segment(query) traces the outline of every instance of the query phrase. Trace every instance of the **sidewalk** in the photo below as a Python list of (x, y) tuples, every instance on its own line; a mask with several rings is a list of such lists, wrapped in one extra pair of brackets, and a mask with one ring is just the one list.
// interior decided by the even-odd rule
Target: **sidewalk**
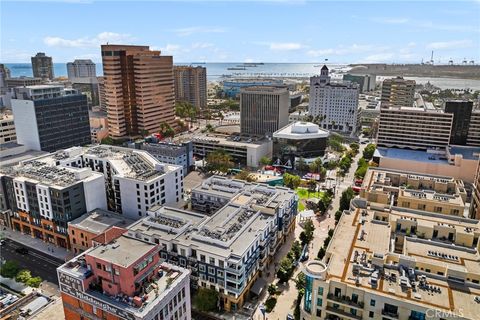
[(10, 239), (15, 241), (27, 247), (29, 247), (42, 252), (48, 255), (64, 261), (73, 257), (73, 253), (63, 248), (54, 246), (53, 244), (49, 244), (39, 239), (14, 231), (10, 229), (7, 229), (0, 232), (6, 239)]

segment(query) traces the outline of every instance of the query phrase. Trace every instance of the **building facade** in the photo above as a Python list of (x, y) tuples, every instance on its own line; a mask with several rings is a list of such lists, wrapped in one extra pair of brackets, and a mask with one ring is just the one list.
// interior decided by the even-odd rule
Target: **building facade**
[(12, 99), (12, 106), (18, 143), (25, 145), (30, 149), (51, 152), (64, 148), (88, 144), (91, 142), (87, 100), (86, 96), (78, 93), (70, 94), (64, 90), (62, 86), (39, 85), (19, 88), (15, 88), (17, 99)]
[(356, 83), (359, 87), (359, 92), (364, 93), (362, 92), (374, 91), (376, 87), (376, 75), (371, 74), (363, 75), (347, 74), (343, 75), (343, 81), (348, 81)]
[(475, 175), (475, 178), (473, 183), (472, 198), (470, 214), (470, 218), (480, 220), (480, 161), (479, 161)]
[(11, 167), (2, 167), (0, 174), (2, 196), (5, 200), (7, 208), (13, 213), (12, 220), (12, 228), (17, 231), (42, 240), (48, 243), (66, 248), (69, 247), (67, 228), (68, 222), (95, 208), (106, 208), (107, 204), (103, 176), (85, 168), (68, 168), (55, 166), (55, 162), (44, 162), (35, 158)]
[(153, 156), (160, 162), (172, 164), (184, 167), (183, 168), (183, 172), (184, 176), (187, 175), (191, 168), (194, 164), (193, 155), (193, 143), (190, 141), (186, 142), (180, 143), (159, 142), (145, 143), (141, 144), (140, 149), (149, 152)]
[(0, 144), (2, 144), (10, 142), (16, 142), (16, 133), (13, 115), (4, 113), (0, 115)]
[(67, 62), (67, 73), (69, 81), (75, 81), (75, 78), (96, 78), (96, 64), (89, 59), (77, 59), (72, 62)]
[(161, 56), (159, 51), (151, 51), (148, 46), (101, 45), (102, 55), (105, 97), (109, 124), (110, 136), (115, 139), (124, 138), (131, 136), (139, 136), (141, 132), (145, 131), (153, 133), (160, 131), (160, 124), (164, 122), (174, 127), (174, 105), (175, 101), (173, 67), (173, 58), (169, 56)]
[(23, 77), (13, 77), (6, 79), (6, 84), (9, 90), (13, 89), (17, 87), (22, 87), (38, 85), (42, 84), (43, 80), (40, 78), (31, 77), (27, 77), (21, 76)]
[(206, 68), (199, 66), (195, 67), (191, 66), (174, 66), (175, 90), (175, 97), (176, 101), (185, 101), (190, 103), (198, 109), (204, 109), (207, 105), (207, 75)]
[(310, 94), (309, 107), (308, 111), (310, 116), (322, 118), (320, 124), (323, 129), (338, 131), (346, 133), (354, 133), (357, 129), (358, 107), (359, 89), (357, 84), (352, 82), (340, 83), (331, 82), (331, 78), (327, 67), (323, 65), (320, 76), (315, 76), (310, 78)]
[[(175, 205), (182, 200), (183, 192), (183, 167), (161, 163), (146, 151), (103, 145), (98, 145), (87, 147), (74, 147), (56, 152), (53, 156), (58, 158), (58, 166), (89, 168), (104, 175), (105, 180), (104, 187), (107, 197), (107, 206), (108, 210), (116, 212), (124, 217), (136, 220), (145, 215), (150, 208), (155, 205)], [(44, 161), (49, 161), (47, 156)]]
[(382, 84), (381, 99), (382, 106), (412, 107), (414, 102), (415, 86), (415, 80), (406, 80), (401, 77), (395, 77), (397, 78), (385, 79)]
[[(235, 312), (241, 309), (250, 293), (259, 295), (256, 283), (264, 284), (258, 275), (270, 265), (277, 250), (294, 228), (297, 202), (294, 192), (287, 188), (279, 187), (275, 188), (264, 185), (246, 183), (243, 190), (232, 196), (225, 206), (216, 211), (212, 216), (165, 207), (159, 208), (143, 219), (132, 225), (127, 233), (130, 237), (139, 236), (151, 243), (160, 243), (160, 257), (170, 263), (192, 270), (192, 285), (214, 289), (220, 294), (219, 306), (223, 309)], [(217, 193), (222, 193), (224, 189), (219, 189)]]
[(473, 111), (472, 110), (470, 121), (468, 128), (467, 145), (474, 146), (480, 146), (480, 112), (477, 110)]
[(249, 167), (259, 167), (260, 159), (265, 156), (271, 158), (273, 145), (272, 140), (261, 137), (255, 137), (229, 136), (218, 134), (204, 134), (202, 135), (197, 135), (192, 138), (193, 154), (198, 156), (204, 158), (211, 152), (219, 150), (222, 150), (231, 155), (236, 164), (240, 163)]
[(271, 136), (274, 132), (288, 124), (289, 108), (290, 103), (289, 98), (289, 91), (285, 88), (265, 87), (249, 87), (241, 89), (240, 98), (240, 129), (242, 134), (262, 135), (267, 135)]
[(327, 143), (329, 132), (319, 128), (319, 126), (313, 123), (305, 122), (294, 122), (280, 129), (273, 134), (273, 160), (280, 159), (281, 163), (285, 163), (289, 161), (291, 164), (295, 164), (298, 158), (310, 159), (324, 156), (327, 147)]
[(142, 240), (121, 236), (107, 243), (99, 245), (90, 249), (59, 267), (57, 271), (65, 317), (70, 320), (94, 319), (131, 320), (173, 319), (184, 320), (191, 320), (190, 285), (190, 279), (188, 270), (161, 262), (158, 245), (148, 243)]
[(106, 96), (105, 95), (104, 77), (103, 76), (101, 77), (97, 77), (98, 84), (98, 88), (99, 92), (98, 91), (99, 101), (99, 106), (102, 111), (107, 112)]
[(457, 145), (466, 145), (468, 136), (472, 113), (473, 105), (473, 101), (455, 100), (449, 100), (445, 102), (444, 109), (446, 113), (450, 113), (453, 114), (452, 131), (451, 130), (450, 144)]
[(380, 112), (379, 125), (377, 137), (377, 142), (378, 146), (425, 150), (429, 148), (444, 148), (449, 145), (451, 135), (453, 119), (453, 114), (444, 112), (442, 110), (412, 107), (386, 107), (382, 105)]
[(31, 57), (31, 62), (32, 66), (33, 76), (37, 78), (52, 80), (54, 78), (54, 74), (52, 57), (49, 57), (44, 54), (46, 53), (39, 52), (33, 57)]

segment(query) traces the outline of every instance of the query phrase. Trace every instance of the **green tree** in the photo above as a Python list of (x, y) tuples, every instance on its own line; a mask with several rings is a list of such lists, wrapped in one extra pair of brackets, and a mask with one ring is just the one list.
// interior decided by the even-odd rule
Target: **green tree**
[(341, 211), (348, 210), (350, 207), (350, 203), (352, 199), (353, 199), (355, 195), (351, 187), (350, 187), (343, 191), (339, 202), (340, 202), (339, 210)]
[(311, 220), (307, 220), (304, 225), (304, 238), (302, 242), (302, 245), (309, 244), (313, 238), (314, 234), (315, 227), (312, 221)]
[(299, 241), (297, 240), (295, 240), (292, 245), (291, 250), (293, 252), (295, 260), (298, 260), (300, 258), (302, 251), (302, 247)]
[(30, 271), (26, 269), (23, 269), (19, 271), (16, 276), (15, 279), (17, 282), (27, 283), (28, 280), (32, 278), (31, 273)]
[(269, 165), (273, 162), (272, 161), (269, 157), (265, 156), (263, 156), (262, 158), (261, 156), (259, 163), (260, 161), (260, 164), (264, 166)]
[(256, 178), (247, 170), (242, 170), (242, 171), (235, 175), (235, 179), (243, 180), (249, 182), (255, 182), (256, 180)]
[(270, 296), (274, 296), (277, 293), (278, 289), (277, 285), (276, 285), (272, 283), (268, 286), (267, 290)]
[(301, 182), (301, 178), (299, 176), (290, 174), (289, 173), (285, 173), (283, 176), (283, 179), (284, 185), (292, 189), (297, 189)]
[(26, 285), (31, 287), (38, 288), (40, 285), (42, 281), (43, 280), (39, 277), (37, 276), (35, 277), (31, 277), (31, 278), (27, 280)]
[(311, 192), (315, 192), (317, 187), (317, 185), (316, 181), (311, 179), (307, 181), (308, 192), (310, 193)]
[(281, 260), (279, 268), (277, 272), (277, 276), (279, 280), (280, 283), (283, 283), (288, 282), (293, 272), (294, 267), (293, 265), (293, 261), (287, 257), (286, 257)]
[(335, 216), (335, 220), (337, 223), (340, 219), (342, 214), (342, 211), (338, 210), (339, 211), (336, 211)]
[(232, 158), (226, 151), (222, 149), (219, 149), (209, 153), (208, 154), (206, 158), (207, 164), (207, 170), (211, 172), (214, 171), (228, 172), (228, 170), (232, 168), (234, 165)]
[(330, 243), (331, 239), (330, 235), (329, 237), (325, 238), (323, 245), (324, 248), (327, 248), (329, 243)]
[(364, 157), (367, 161), (368, 160), (372, 159), (374, 153), (376, 149), (376, 145), (374, 144), (368, 144), (365, 148), (363, 152), (363, 159)]
[(349, 146), (351, 149), (356, 151), (356, 153), (358, 153), (360, 146), (358, 143), (354, 142), (351, 142)]
[(317, 256), (319, 259), (323, 259), (324, 255), (325, 257), (326, 249), (323, 247), (321, 247), (318, 252)]
[(304, 290), (306, 283), (306, 278), (304, 273), (303, 272), (299, 272), (295, 281), (296, 285), (296, 289), (299, 290)]
[(200, 287), (195, 294), (193, 298), (193, 304), (197, 310), (205, 312), (210, 311), (214, 311), (218, 310), (218, 294), (217, 290)]
[(164, 137), (174, 137), (175, 133), (174, 129), (167, 123), (166, 122), (162, 122), (160, 125), (160, 128), (159, 133)]
[(9, 278), (14, 278), (17, 274), (19, 271), (19, 266), (17, 262), (16, 261), (8, 260), (1, 266), (0, 270), (0, 274), (2, 277)]
[(316, 158), (309, 166), (310, 172), (314, 173), (318, 173), (318, 175), (323, 168), (323, 163), (321, 158)]
[(296, 165), (296, 169), (301, 172), (305, 172), (309, 170), (309, 166), (306, 163), (303, 157), (300, 157), (297, 162)]

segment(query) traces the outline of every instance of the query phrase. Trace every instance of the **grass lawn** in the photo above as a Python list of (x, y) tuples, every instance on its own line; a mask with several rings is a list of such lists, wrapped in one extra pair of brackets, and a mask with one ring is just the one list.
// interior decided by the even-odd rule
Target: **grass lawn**
[(298, 211), (302, 211), (305, 210), (305, 206), (303, 202), (303, 200), (305, 200), (309, 198), (319, 198), (323, 196), (324, 192), (311, 192), (309, 193), (307, 189), (300, 188), (296, 188), (295, 191), (299, 198), (298, 205)]

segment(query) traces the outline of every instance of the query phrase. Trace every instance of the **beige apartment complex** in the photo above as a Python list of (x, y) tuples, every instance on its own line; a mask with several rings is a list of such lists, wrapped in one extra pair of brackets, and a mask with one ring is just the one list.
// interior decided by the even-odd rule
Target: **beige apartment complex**
[(478, 319), (480, 306), (474, 299), (480, 295), (480, 258), (479, 251), (480, 221), (457, 217), (394, 207), (388, 210), (379, 210), (365, 207), (360, 200), (353, 200), (350, 211), (345, 211), (341, 217), (322, 261), (315, 260), (306, 263), (304, 270), (306, 277), (305, 294), (300, 307), (302, 319), (351, 319), (355, 320), (368, 319), (406, 320), (445, 319)]
[(471, 218), (480, 220), (480, 160), (479, 162), (475, 176), (475, 179), (473, 184), (472, 197), (470, 216)]
[(160, 56), (160, 51), (153, 51), (147, 46), (113, 45), (101, 45), (104, 76), (104, 83), (105, 99), (109, 125), (110, 136), (115, 139), (139, 135), (142, 131), (155, 132), (160, 129), (160, 124), (164, 122), (174, 127), (174, 101), (173, 56)]
[(383, 104), (380, 111), (379, 130), (378, 128), (377, 142), (378, 146), (415, 149), (420, 150), (425, 150), (429, 148), (444, 148), (449, 144), (453, 119), (453, 114), (444, 112), (441, 110), (431, 109), (424, 107), (384, 107)]
[(381, 99), (382, 106), (392, 106), (411, 107), (414, 101), (415, 85), (415, 80), (406, 80), (401, 77), (395, 77), (397, 78), (385, 79), (382, 84)]
[(200, 109), (206, 108), (207, 104), (207, 79), (206, 68), (198, 66), (197, 67), (189, 66), (174, 66), (175, 92), (175, 97), (177, 101), (185, 101), (190, 103)]
[(398, 171), (389, 169), (377, 168), (370, 168), (366, 174), (361, 188), (360, 195), (372, 206), (388, 208), (394, 206), (416, 210), (425, 211), (457, 216), (463, 216), (465, 209), (465, 203), (467, 196), (462, 180), (458, 180), (451, 177), (429, 175), (421, 173)]
[(475, 146), (480, 146), (480, 112), (478, 111), (473, 111), (471, 114), (470, 120), (468, 128), (467, 143), (465, 144)]

